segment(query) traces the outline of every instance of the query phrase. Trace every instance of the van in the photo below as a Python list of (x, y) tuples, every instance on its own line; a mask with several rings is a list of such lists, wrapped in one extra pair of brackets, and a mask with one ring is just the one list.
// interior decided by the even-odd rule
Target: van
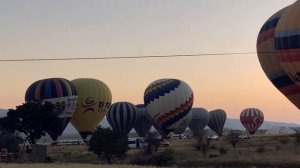
[(173, 134), (171, 137), (171, 139), (186, 139), (187, 137), (185, 135), (181, 134)]
[(62, 146), (75, 145), (80, 145), (84, 144), (84, 141), (82, 140), (62, 140), (52, 143), (52, 145)]
[(159, 141), (158, 146), (161, 147), (168, 147), (169, 146), (169, 142), (163, 139), (159, 139)]
[(145, 140), (142, 138), (128, 138), (128, 147), (129, 149), (144, 148), (144, 146), (146, 146)]

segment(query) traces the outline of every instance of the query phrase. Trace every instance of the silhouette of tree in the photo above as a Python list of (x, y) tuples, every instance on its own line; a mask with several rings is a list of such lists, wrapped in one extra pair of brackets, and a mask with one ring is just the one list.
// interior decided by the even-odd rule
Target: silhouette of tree
[(12, 132), (16, 131), (24, 134), (26, 137), (25, 143), (28, 139), (29, 145), (35, 144), (37, 140), (46, 135), (46, 131), (55, 131), (56, 127), (60, 120), (57, 116), (53, 111), (55, 106), (48, 102), (43, 103), (39, 102), (29, 102), (16, 107), (16, 109), (10, 109), (5, 117), (0, 118), (0, 130), (6, 129)]
[(6, 129), (2, 129), (0, 135), (0, 149), (6, 148), (9, 153), (18, 153), (20, 150), (20, 145), (24, 140), (16, 133), (14, 133)]
[(95, 131), (94, 131), (88, 144), (89, 146), (89, 150), (91, 151), (98, 156), (99, 159), (104, 157), (110, 165), (112, 163), (112, 159), (113, 157), (117, 157), (122, 158), (120, 157), (124, 156), (127, 151), (128, 147), (128, 139), (127, 135), (122, 133), (118, 131), (112, 130), (109, 128), (103, 128), (99, 125)]

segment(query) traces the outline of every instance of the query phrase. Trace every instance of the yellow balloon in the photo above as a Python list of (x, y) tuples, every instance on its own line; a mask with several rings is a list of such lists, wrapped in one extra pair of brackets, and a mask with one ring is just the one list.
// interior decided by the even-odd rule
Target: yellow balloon
[(112, 96), (109, 87), (103, 82), (95, 79), (85, 78), (81, 78), (70, 81), (75, 87), (78, 97), (78, 101), (76, 110), (73, 116), (70, 121), (73, 126), (77, 129), (83, 139), (86, 139), (87, 136), (92, 133), (92, 132), (101, 121), (109, 110), (112, 100)]

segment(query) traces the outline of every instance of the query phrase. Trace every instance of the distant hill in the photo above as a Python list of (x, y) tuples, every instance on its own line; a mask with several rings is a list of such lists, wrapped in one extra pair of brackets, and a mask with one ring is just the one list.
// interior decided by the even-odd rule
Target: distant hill
[(7, 115), (5, 114), (9, 111), (6, 109), (0, 109), (0, 117), (3, 117)]
[[(260, 128), (261, 129), (267, 129), (280, 126), (291, 127), (298, 127), (300, 126), (299, 124), (291, 123), (276, 122), (270, 121), (264, 121), (264, 122)], [(245, 130), (245, 129), (241, 123), (239, 119), (232, 119), (228, 118), (226, 121), (225, 125), (224, 127), (226, 128), (240, 130)]]

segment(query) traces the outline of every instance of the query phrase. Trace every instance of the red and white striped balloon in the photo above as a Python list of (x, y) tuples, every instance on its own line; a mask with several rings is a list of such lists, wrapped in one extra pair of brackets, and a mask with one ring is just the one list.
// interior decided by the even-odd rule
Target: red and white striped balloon
[(260, 110), (256, 108), (247, 108), (242, 111), (240, 115), (240, 120), (242, 124), (251, 135), (255, 133), (257, 130), (262, 124), (264, 120), (264, 116), (261, 110)]

